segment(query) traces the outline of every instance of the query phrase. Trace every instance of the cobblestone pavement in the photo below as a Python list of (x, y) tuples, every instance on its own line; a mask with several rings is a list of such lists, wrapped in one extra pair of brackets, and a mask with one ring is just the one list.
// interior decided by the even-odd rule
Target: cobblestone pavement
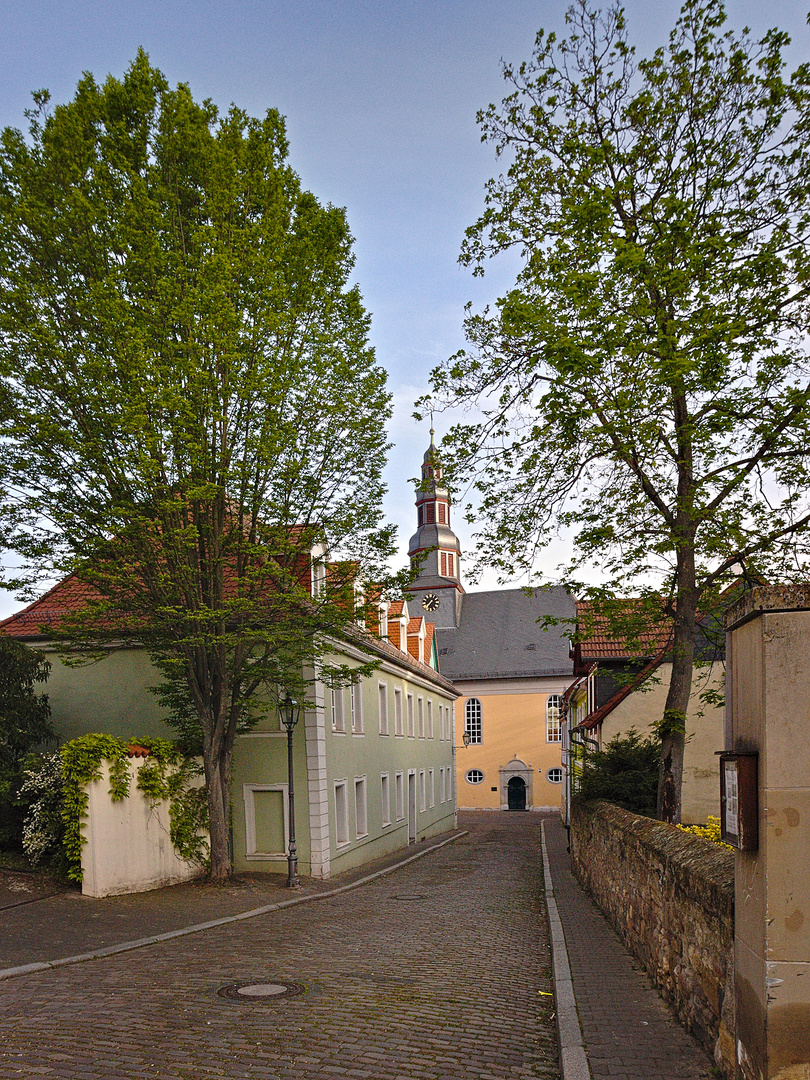
[(564, 931), (572, 979), (584, 1042), (593, 1080), (707, 1080), (712, 1074), (710, 1061), (694, 1039), (679, 1025), (655, 990), (645, 972), (625, 948), (600, 911), (583, 891), (571, 873), (566, 833), (557, 814), (546, 817), (545, 832), (554, 890)]
[[(0, 985), (0, 1078), (9, 1078), (213, 1080), (298, 1080), (312, 1076), (406, 1080), (515, 1080), (523, 1077), (558, 1078), (547, 923), (543, 904), (539, 817), (533, 814), (459, 815), (470, 834), (382, 878), (346, 893), (110, 957), (8, 980)], [(305, 992), (293, 997), (223, 998), (217, 992), (229, 983), (300, 982)]]

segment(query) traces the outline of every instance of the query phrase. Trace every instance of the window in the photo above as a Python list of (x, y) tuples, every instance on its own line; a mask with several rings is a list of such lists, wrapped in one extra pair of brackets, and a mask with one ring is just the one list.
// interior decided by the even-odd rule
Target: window
[(438, 503), (438, 515), (439, 523), (445, 524), (446, 520), (446, 507), (444, 503)]
[(454, 556), (452, 553), (448, 553), (447, 559), (448, 571), (448, 576), (452, 577), (455, 575), (454, 564)]
[(482, 744), (482, 706), (480, 700), (476, 698), (469, 698), (465, 704), (465, 731), (469, 733), (471, 744)]
[(390, 825), (391, 821), (390, 788), (389, 774), (385, 773), (381, 775), (381, 794), (382, 826), (384, 827)]
[(563, 778), (563, 770), (559, 767), (554, 767), (556, 768), (549, 769), (547, 773), (547, 778), (550, 783), (561, 783)]
[(317, 598), (323, 594), (326, 580), (326, 565), (323, 561), (315, 559), (312, 564), (312, 595)]
[(421, 527), (424, 523), (423, 506), (420, 504), (417, 509), (418, 509), (418, 526)]
[(424, 812), (427, 808), (426, 787), (426, 777), (425, 770), (423, 769), (419, 771), (420, 812)]
[(414, 738), (414, 699), (412, 694), (407, 694), (407, 722), (408, 728), (407, 733), (410, 738)]
[(429, 525), (435, 522), (435, 504), (431, 502), (431, 503), (426, 504), (426, 520)]
[(348, 806), (347, 795), (347, 784), (345, 780), (335, 782), (334, 786), (335, 804), (336, 844), (340, 846), (349, 844)]
[(404, 781), (402, 772), (395, 773), (395, 800), (396, 820), (401, 821), (404, 817)]
[(394, 689), (394, 716), (395, 736), (403, 736), (403, 721), (402, 698), (402, 691), (399, 687)]
[(546, 736), (547, 742), (561, 742), (561, 734), (562, 700), (561, 695), (553, 694), (548, 697), (546, 704)]
[(351, 727), (352, 733), (357, 734), (363, 733), (362, 701), (362, 684), (358, 682), (351, 685), (350, 690), (351, 714)]
[(424, 701), (422, 697), (418, 697), (417, 702), (418, 737), (423, 740), (425, 736), (424, 707)]
[(355, 813), (356, 835), (358, 839), (368, 835), (367, 822), (366, 781), (365, 777), (355, 777)]
[(343, 709), (343, 688), (335, 688), (330, 691), (331, 699), (331, 723), (332, 731), (337, 732), (345, 732), (345, 725)]
[(246, 858), (268, 860), (281, 859), (287, 856), (288, 812), (287, 785), (259, 785), (245, 784), (243, 788), (243, 798), (245, 809), (246, 831)]
[(378, 683), (379, 705), (379, 733), (386, 736), (389, 734), (388, 711), (388, 705), (387, 684), (383, 683)]
[(479, 769), (471, 769), (466, 772), (465, 777), (466, 781), (471, 784), (481, 784), (484, 779), (484, 773)]
[(435, 782), (434, 769), (430, 768), (428, 771), (428, 783), (429, 805), (431, 808), (435, 806)]
[(382, 639), (388, 637), (388, 618), (387, 605), (381, 605), (378, 610), (378, 615), (379, 635)]
[(433, 702), (429, 699), (427, 702), (427, 739), (433, 739), (434, 737)]
[(447, 553), (441, 551), (440, 557), (441, 563), (440, 570), (441, 576), (447, 576)]

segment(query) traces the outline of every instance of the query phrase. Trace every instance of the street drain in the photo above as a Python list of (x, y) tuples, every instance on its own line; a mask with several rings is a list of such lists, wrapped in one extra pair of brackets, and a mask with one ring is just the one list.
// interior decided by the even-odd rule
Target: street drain
[(305, 993), (306, 989), (303, 984), (287, 981), (263, 980), (252, 980), (229, 984), (221, 988), (217, 992), (219, 996), (232, 1000), (238, 1000), (244, 1002), (273, 1002), (285, 1000)]
[(419, 901), (428, 899), (427, 895), (423, 894), (400, 894), (392, 897), (393, 900), (404, 901)]

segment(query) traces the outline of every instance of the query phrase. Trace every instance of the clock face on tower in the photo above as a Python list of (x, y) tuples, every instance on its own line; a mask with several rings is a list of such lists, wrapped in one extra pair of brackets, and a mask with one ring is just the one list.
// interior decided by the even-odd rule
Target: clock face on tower
[(425, 610), (431, 612), (435, 612), (440, 607), (440, 599), (436, 594), (428, 593), (422, 598), (422, 605)]

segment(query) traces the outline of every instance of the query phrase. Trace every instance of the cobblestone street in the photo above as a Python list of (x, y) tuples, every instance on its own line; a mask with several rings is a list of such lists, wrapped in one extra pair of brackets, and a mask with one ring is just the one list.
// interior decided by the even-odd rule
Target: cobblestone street
[[(0, 1078), (27, 1077), (187, 1080), (204, 1077), (266, 1080), (328, 1076), (382, 1080), (500, 1080), (523, 1077), (558, 1078), (547, 923), (543, 902), (539, 815), (467, 814), (459, 821), (469, 834), (384, 877), (342, 894), (106, 958), (7, 980), (1, 984)], [(303, 993), (289, 997), (224, 998), (217, 993), (227, 984), (302, 983)]]

